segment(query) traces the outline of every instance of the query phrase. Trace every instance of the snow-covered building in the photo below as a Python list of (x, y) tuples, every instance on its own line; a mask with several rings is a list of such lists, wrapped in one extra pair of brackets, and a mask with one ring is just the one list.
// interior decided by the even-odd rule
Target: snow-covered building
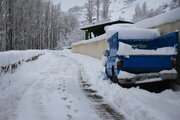
[(99, 23), (86, 26), (80, 28), (80, 29), (85, 31), (85, 36), (86, 40), (89, 39), (94, 38), (92, 37), (96, 37), (105, 33), (105, 29), (104, 31), (105, 26), (116, 24), (128, 24), (126, 23), (132, 24), (132, 22), (120, 20), (116, 20), (118, 21), (111, 21), (103, 22)]

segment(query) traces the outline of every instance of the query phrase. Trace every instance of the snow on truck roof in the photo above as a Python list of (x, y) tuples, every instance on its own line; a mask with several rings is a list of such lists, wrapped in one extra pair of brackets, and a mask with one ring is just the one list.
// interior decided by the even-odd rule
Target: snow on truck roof
[(159, 30), (157, 29), (150, 29), (138, 28), (136, 25), (132, 24), (114, 24), (116, 25), (106, 26), (105, 29), (107, 36), (107, 38), (111, 37), (111, 36), (117, 32), (118, 32), (118, 38), (121, 39), (154, 39), (160, 36)]

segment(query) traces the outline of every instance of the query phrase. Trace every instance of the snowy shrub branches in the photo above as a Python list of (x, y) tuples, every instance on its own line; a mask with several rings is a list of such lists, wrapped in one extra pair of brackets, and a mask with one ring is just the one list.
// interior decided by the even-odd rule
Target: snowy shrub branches
[(176, 8), (180, 6), (180, 2), (179, 2), (180, 0), (174, 0), (169, 4), (165, 4), (154, 10), (153, 9), (149, 10), (147, 9), (147, 5), (145, 1), (142, 5), (141, 7), (139, 4), (136, 5), (135, 10), (135, 14), (133, 16), (133, 22), (135, 22), (135, 23), (148, 18), (158, 15), (165, 12), (164, 10), (169, 6), (171, 10), (172, 9)]
[(162, 13), (162, 10), (159, 8), (155, 10), (152, 9), (150, 10), (147, 9), (147, 5), (145, 1), (141, 7), (140, 6), (139, 4), (136, 5), (135, 10), (135, 14), (133, 16), (133, 22), (138, 22), (145, 19), (149, 18)]

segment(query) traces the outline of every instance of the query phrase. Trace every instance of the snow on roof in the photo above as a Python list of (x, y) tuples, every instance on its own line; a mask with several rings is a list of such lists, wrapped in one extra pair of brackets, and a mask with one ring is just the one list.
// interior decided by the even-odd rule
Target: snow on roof
[(101, 22), (94, 24), (87, 25), (80, 28), (81, 29), (85, 29), (96, 26), (105, 24), (111, 21), (104, 21), (106, 22)]
[(85, 29), (86, 29), (97, 26), (104, 25), (113, 24), (124, 23), (122, 24), (127, 23), (131, 23), (132, 25), (132, 22), (130, 22), (122, 20), (117, 20), (115, 21), (106, 21), (93, 24), (81, 27), (80, 29), (84, 30)]
[(158, 30), (159, 29), (150, 29), (138, 28), (136, 25), (132, 24), (114, 24), (116, 25), (106, 26), (105, 29), (107, 36), (107, 38), (111, 37), (114, 33), (118, 32), (118, 38), (121, 39), (154, 39), (160, 36), (160, 34)]
[(97, 37), (87, 40), (83, 40), (78, 42), (73, 43), (72, 46), (75, 45), (84, 44), (93, 42), (102, 40), (106, 39), (106, 34), (102, 34), (104, 35), (101, 35)]
[(164, 24), (169, 23), (175, 22), (179, 20), (180, 20), (180, 7), (177, 8), (173, 10), (159, 15), (148, 19), (146, 19), (135, 24), (139, 27), (146, 28), (148, 28)]

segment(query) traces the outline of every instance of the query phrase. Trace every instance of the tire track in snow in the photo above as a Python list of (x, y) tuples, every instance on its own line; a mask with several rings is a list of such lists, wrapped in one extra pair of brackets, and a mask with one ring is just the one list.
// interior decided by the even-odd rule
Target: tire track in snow
[[(83, 69), (81, 65), (78, 61), (74, 59), (75, 60), (71, 60), (75, 62), (73, 63), (76, 63), (79, 69), (79, 74), (78, 72), (79, 80), (80, 84), (82, 89), (85, 93), (87, 97), (88, 98), (94, 103), (96, 112), (97, 112), (100, 117), (105, 120), (124, 120), (124, 116), (123, 115), (119, 113), (108, 104), (104, 102), (104, 98), (96, 93), (98, 92), (98, 91), (91, 89), (91, 84), (90, 84), (83, 78), (82, 71)], [(69, 56), (64, 56), (63, 54), (63, 57), (67, 57)]]
[(105, 120), (112, 120), (110, 119), (119, 120), (124, 120), (124, 116), (117, 112), (108, 104), (104, 103), (103, 97), (97, 94), (97, 91), (90, 88), (91, 86), (92, 85), (83, 80), (82, 74), (80, 69), (79, 74), (79, 78), (81, 85), (81, 86), (83, 90), (86, 94), (89, 99), (95, 103), (96, 112), (97, 112), (99, 116)]

